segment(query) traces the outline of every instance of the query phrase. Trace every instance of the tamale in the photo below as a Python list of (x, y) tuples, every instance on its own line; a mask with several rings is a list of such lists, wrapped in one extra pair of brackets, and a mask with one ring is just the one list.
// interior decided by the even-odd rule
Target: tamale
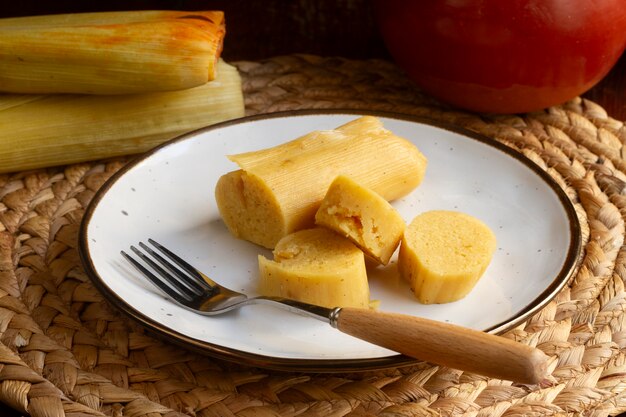
[(218, 122), (243, 116), (244, 106), (240, 75), (236, 68), (219, 60), (217, 66), (217, 78), (201, 86), (178, 91), (109, 96), (61, 94), (47, 95), (26, 95), (10, 94), (0, 95), (0, 172), (9, 172), (78, 162), (143, 152), (167, 140), (189, 131)]
[(386, 129), (379, 118), (372, 116), (362, 116), (334, 129), (314, 131), (295, 139), (273, 147), (227, 156), (241, 168), (221, 176), (215, 187), (215, 196), (220, 215), (233, 236), (273, 249), (278, 241), (288, 234), (314, 226), (315, 215), (330, 185), (338, 175), (345, 175), (375, 192), (388, 201), (395, 200), (408, 194), (420, 184), (425, 175), (428, 160), (414, 144)]
[(98, 94), (128, 94), (186, 89), (202, 85), (215, 78), (215, 66), (222, 50), (225, 33), (224, 13), (220, 11), (129, 11), (56, 15), (0, 19), (0, 92), (47, 94), (55, 93)]

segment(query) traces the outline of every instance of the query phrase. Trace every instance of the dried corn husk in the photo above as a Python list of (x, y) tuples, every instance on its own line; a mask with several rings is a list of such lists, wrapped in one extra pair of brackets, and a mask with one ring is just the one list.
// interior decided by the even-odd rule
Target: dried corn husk
[(0, 95), (0, 172), (7, 172), (58, 165), (142, 152), (183, 133), (224, 120), (240, 117), (244, 114), (243, 96), (240, 77), (236, 68), (219, 60), (217, 79), (198, 87), (179, 91), (110, 96), (86, 95), (16, 95), (12, 94)]
[(127, 94), (185, 89), (201, 85), (215, 78), (215, 65), (221, 53), (225, 31), (224, 14), (220, 11), (128, 11), (58, 15), (0, 19), (0, 91), (19, 93)]

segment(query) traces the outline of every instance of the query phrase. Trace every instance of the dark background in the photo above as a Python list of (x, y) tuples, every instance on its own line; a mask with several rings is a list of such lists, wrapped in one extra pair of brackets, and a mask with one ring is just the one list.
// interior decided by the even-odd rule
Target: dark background
[[(0, 17), (9, 17), (60, 13), (152, 9), (191, 10), (223, 10), (226, 16), (227, 34), (225, 40), (223, 56), (227, 61), (244, 60), (258, 60), (274, 56), (295, 53), (303, 53), (359, 59), (375, 58), (390, 59), (383, 42), (377, 30), (370, 0), (181, 0), (177, 1), (151, 0), (92, 2), (60, 0), (52, 1), (18, 0), (0, 7)], [(602, 105), (612, 117), (622, 121), (626, 120), (626, 58), (623, 57), (603, 81), (584, 95)], [(0, 402), (0, 416), (15, 417), (19, 415)]]

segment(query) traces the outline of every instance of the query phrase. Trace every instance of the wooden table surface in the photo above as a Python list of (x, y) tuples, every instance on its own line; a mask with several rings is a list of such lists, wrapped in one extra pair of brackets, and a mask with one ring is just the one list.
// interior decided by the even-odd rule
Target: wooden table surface
[[(163, 1), (135, 1), (132, 8), (141, 9), (177, 9), (181, 10), (208, 9), (222, 10), (226, 12), (228, 33), (223, 56), (228, 60), (254, 59), (290, 53), (308, 53), (324, 55), (340, 55), (348, 58), (361, 59), (369, 57), (388, 59), (384, 46), (375, 28), (367, 0), (317, 0), (313, 8), (311, 0), (294, 0), (290, 2), (278, 0), (269, 0), (262, 2), (251, 2), (247, 0)], [(583, 95), (604, 107), (610, 116), (621, 121), (626, 121), (626, 56), (624, 56), (607, 76), (599, 84)], [(0, 17), (71, 12), (128, 9), (127, 2), (110, 2), (102, 3), (74, 2), (61, 0), (53, 2), (25, 1), (16, 2), (13, 6), (3, 6)], [(23, 415), (0, 403), (0, 416), (15, 417)], [(261, 37), (253, 32), (259, 30), (258, 22), (263, 22)], [(310, 18), (305, 20), (292, 17), (304, 15)], [(291, 19), (285, 19), (285, 11), (290, 12)]]

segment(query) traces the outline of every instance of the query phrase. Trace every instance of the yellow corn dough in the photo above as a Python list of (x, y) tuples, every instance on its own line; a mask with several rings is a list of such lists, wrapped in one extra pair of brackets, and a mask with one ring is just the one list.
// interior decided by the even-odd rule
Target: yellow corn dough
[(467, 214), (451, 211), (430, 211), (417, 216), (405, 229), (398, 257), (398, 268), (401, 276), (409, 282), (418, 300), (422, 303), (427, 304), (452, 302), (463, 298), (471, 291), (490, 263), (496, 247), (496, 237), (489, 227), (479, 220)]
[(279, 241), (273, 252), (274, 260), (270, 260), (261, 255), (258, 256), (260, 276), (259, 292), (264, 295), (284, 297), (331, 308), (339, 306), (369, 308), (369, 289), (363, 252), (348, 240), (327, 229), (321, 228), (314, 228), (299, 231), (286, 236)]
[(315, 220), (316, 224), (330, 229), (348, 238), (369, 256), (381, 264), (386, 265), (395, 251), (402, 237), (405, 226), (404, 220), (389, 202), (373, 191), (360, 185), (347, 176), (338, 176), (330, 186), (316, 214)]

